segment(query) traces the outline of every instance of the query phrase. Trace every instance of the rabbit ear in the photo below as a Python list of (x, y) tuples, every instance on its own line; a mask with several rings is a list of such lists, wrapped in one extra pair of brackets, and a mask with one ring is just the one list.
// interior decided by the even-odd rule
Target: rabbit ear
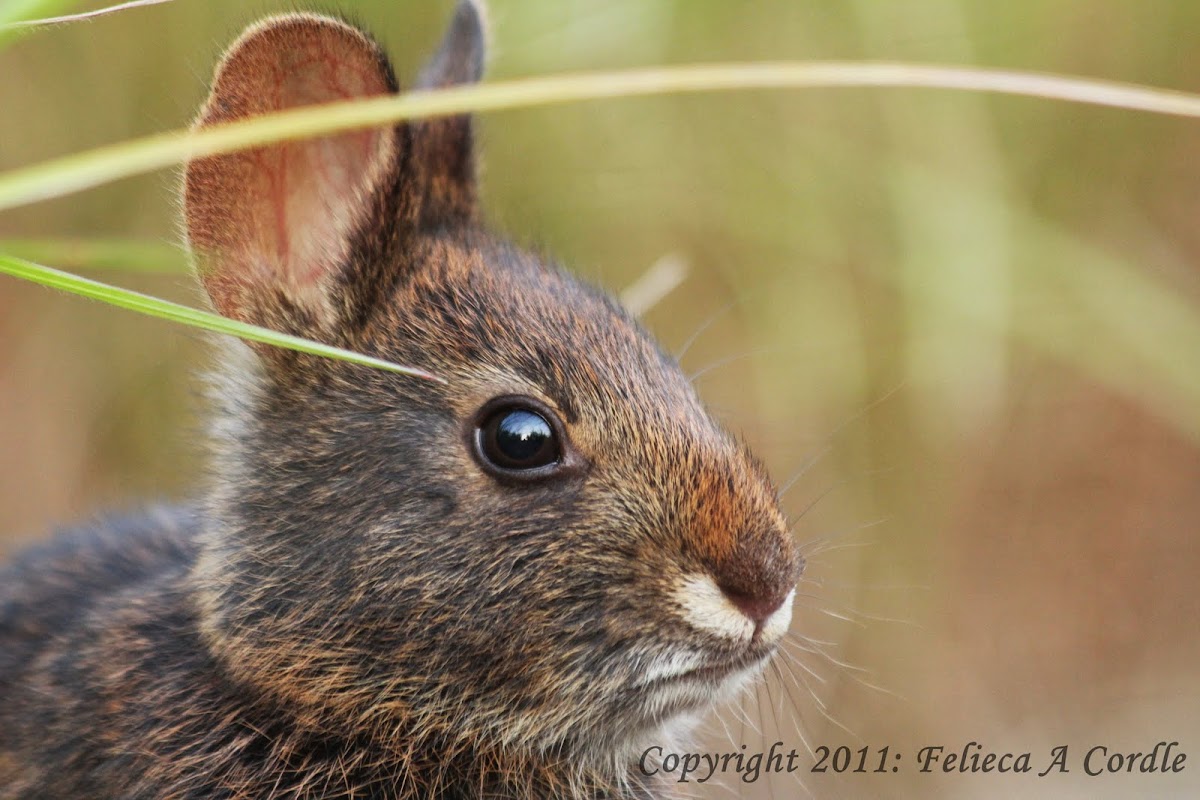
[[(473, 218), (476, 210), (477, 182), (473, 143), (472, 120), (469, 114), (418, 121), (413, 126), (414, 162), (423, 197), (421, 217), (424, 224), (439, 225)], [(481, 0), (460, 0), (440, 47), (420, 75), (416, 88), (435, 89), (478, 82), (482, 76), (486, 54), (486, 16)]]
[[(407, 132), (401, 125), (271, 145), (247, 151), (193, 160), (185, 167), (184, 200), (187, 231), (202, 281), (215, 307), (226, 316), (292, 333), (337, 338), (339, 326), (354, 313), (353, 284), (364, 278), (355, 243), (369, 227), (387, 227), (387, 203), (401, 171)], [(292, 14), (266, 20), (248, 29), (230, 49), (217, 68), (212, 91), (195, 124), (197, 129), (291, 108), (397, 92), (392, 68), (378, 45), (359, 30), (333, 19), (307, 14)]]

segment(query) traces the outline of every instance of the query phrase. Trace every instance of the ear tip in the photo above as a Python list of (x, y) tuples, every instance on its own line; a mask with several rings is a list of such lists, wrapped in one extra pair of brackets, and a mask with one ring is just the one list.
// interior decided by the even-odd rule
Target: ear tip
[(305, 11), (294, 11), (285, 13), (270, 15), (248, 26), (228, 49), (227, 53), (236, 52), (241, 46), (273, 36), (292, 36), (317, 33), (336, 33), (352, 39), (371, 41), (365, 32), (348, 21), (329, 15)]
[[(302, 55), (315, 62), (328, 61), (327, 68), (340, 69), (363, 76), (374, 75), (379, 85), (364, 94), (397, 92), (399, 88), (390, 61), (380, 45), (367, 31), (347, 20), (335, 16), (299, 11), (268, 16), (248, 26), (225, 51), (214, 68), (209, 96), (193, 123), (194, 128), (251, 114), (281, 110), (279, 87), (288, 81), (294, 60)], [(331, 96), (308, 101), (317, 102), (344, 98)]]
[(489, 12), (485, 0), (459, 0), (455, 10), (455, 24), (458, 24), (460, 20), (476, 29), (478, 38), (487, 39), (489, 24)]
[(469, 61), (472, 74), (469, 80), (478, 81), (482, 76), (489, 43), (489, 19), (488, 10), (485, 0), (459, 0), (455, 10), (448, 37), (469, 53)]
[(386, 64), (387, 60), (379, 43), (361, 28), (344, 19), (327, 15), (304, 11), (298, 11), (268, 16), (248, 26), (226, 50), (215, 69), (214, 86), (234, 61), (248, 61), (255, 64), (277, 61), (280, 53), (303, 47), (307, 43), (318, 41), (335, 42), (344, 50), (367, 54), (370, 59)]
[(439, 88), (478, 82), (482, 77), (485, 65), (488, 35), (486, 9), (482, 0), (459, 0), (440, 46), (419, 77), (416, 86), (421, 89)]

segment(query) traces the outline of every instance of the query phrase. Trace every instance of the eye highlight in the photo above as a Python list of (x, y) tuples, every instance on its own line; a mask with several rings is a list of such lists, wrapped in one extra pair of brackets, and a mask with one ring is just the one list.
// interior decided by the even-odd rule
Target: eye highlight
[(481, 465), (498, 477), (525, 479), (534, 479), (552, 475), (563, 462), (563, 444), (558, 421), (553, 412), (529, 398), (514, 397), (494, 399), (478, 414), (474, 437), (475, 454)]

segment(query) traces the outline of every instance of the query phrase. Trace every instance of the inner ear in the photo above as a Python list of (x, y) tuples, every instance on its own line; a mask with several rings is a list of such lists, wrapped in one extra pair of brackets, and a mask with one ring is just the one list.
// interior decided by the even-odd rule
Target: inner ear
[[(357, 235), (370, 220), (399, 167), (401, 127), (388, 127), (278, 144), (189, 162), (186, 170), (184, 194), (188, 237), (197, 258), (200, 276), (215, 306), (226, 316), (300, 333), (334, 332), (347, 299), (341, 296)], [(394, 74), (379, 46), (359, 30), (333, 19), (307, 14), (294, 14), (263, 21), (247, 30), (230, 49), (217, 68), (212, 91), (195, 125), (198, 129), (281, 110), (397, 92)]]

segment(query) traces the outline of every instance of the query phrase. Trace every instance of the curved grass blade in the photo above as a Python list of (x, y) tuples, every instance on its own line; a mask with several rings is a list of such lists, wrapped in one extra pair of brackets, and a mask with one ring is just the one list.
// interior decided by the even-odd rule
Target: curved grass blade
[[(33, 18), (15, 17), (15, 22), (0, 18), (0, 36), (7, 30), (62, 24), (87, 20), (140, 7), (164, 4), (174, 0), (131, 0), (116, 5), (85, 12), (57, 16)], [(34, 7), (26, 10), (26, 14), (39, 8), (60, 6), (73, 4), (74, 0), (50, 0), (34, 0), (30, 5)]]
[(0, 0), (0, 49), (9, 44), (28, 29), (26, 23), (33, 18), (66, 10), (75, 5), (78, 0)]
[(901, 87), (969, 91), (1039, 98), (1194, 118), (1200, 117), (1200, 95), (1129, 84), (1026, 72), (883, 62), (777, 62), (678, 66), (550, 76), (357, 100), (297, 109), (213, 127), (200, 132), (180, 131), (168, 132), (63, 157), (0, 175), (0, 210), (61, 196), (131, 176), (146, 173), (194, 158), (236, 151), (277, 142), (306, 138), (413, 119), (469, 112), (525, 108), (606, 98), (754, 89), (875, 87)]
[(4, 34), (8, 28), (29, 23), (36, 17), (70, 7), (76, 4), (77, 0), (7, 0), (0, 4), (0, 35)]
[(208, 312), (95, 281), (0, 253), (0, 272), (48, 287), (83, 296), (150, 316), (181, 323), (192, 327), (293, 350), (443, 383), (443, 379), (419, 369), (398, 365), (390, 362), (233, 320)]

